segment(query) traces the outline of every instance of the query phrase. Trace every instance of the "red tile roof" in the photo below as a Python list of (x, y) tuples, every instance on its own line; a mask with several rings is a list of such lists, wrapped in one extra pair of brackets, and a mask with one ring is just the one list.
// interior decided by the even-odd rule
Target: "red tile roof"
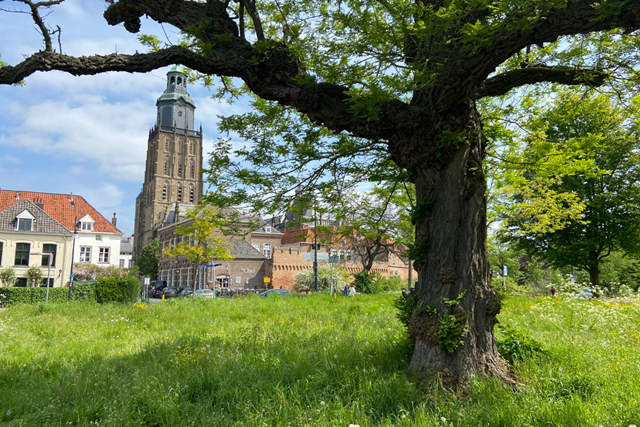
[(121, 233), (110, 221), (105, 218), (82, 197), (77, 195), (63, 194), (54, 194), (37, 192), (4, 190), (0, 190), (0, 212), (11, 206), (20, 200), (28, 199), (37, 204), (42, 203), (42, 209), (49, 215), (68, 229), (73, 231), (75, 221), (81, 219), (87, 214), (95, 221), (94, 226), (94, 232), (113, 233)]

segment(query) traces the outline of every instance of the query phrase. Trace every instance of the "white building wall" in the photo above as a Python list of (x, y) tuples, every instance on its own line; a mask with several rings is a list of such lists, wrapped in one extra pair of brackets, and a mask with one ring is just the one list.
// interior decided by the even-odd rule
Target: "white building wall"
[[(91, 232), (84, 232), (80, 231), (76, 243), (74, 257), (74, 262), (89, 262), (96, 265), (105, 266), (110, 265), (119, 266), (120, 252), (120, 235), (116, 234), (110, 234)], [(109, 255), (108, 262), (99, 262), (100, 248), (107, 248)], [(90, 248), (89, 260), (80, 258), (83, 254), (82, 248)]]

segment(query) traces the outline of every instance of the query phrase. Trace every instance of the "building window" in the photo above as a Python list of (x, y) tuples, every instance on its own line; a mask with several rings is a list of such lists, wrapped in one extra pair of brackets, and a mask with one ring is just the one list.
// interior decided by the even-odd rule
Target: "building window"
[(180, 77), (178, 77), (177, 82), (178, 85), (182, 85), (182, 78)]
[(346, 259), (347, 261), (351, 261), (352, 257), (352, 253), (349, 251), (347, 251), (346, 255)]
[(32, 227), (33, 221), (32, 219), (26, 219), (18, 218), (17, 226), (17, 230), (20, 231), (32, 231)]
[(15, 260), (15, 266), (29, 266), (30, 244), (26, 243), (16, 243)]
[(266, 228), (265, 226), (265, 230), (267, 233), (271, 233), (272, 231), (271, 227), (267, 226)]
[(182, 111), (179, 111), (178, 114), (179, 117), (182, 117), (183, 113)]
[(103, 247), (99, 248), (99, 257), (98, 262), (101, 263), (109, 263), (109, 248), (107, 247)]
[(125, 261), (124, 259), (120, 259), (119, 262), (120, 269), (121, 268), (125, 268)]
[(252, 245), (259, 253), (261, 249), (260, 244), (259, 242), (256, 242), (252, 243)]
[(128, 267), (132, 267), (132, 259), (129, 259), (128, 262)]
[(392, 257), (392, 265), (395, 266), (396, 264), (396, 260), (395, 255), (391, 255)]
[(193, 179), (195, 176), (195, 165), (194, 160), (191, 160), (190, 163), (190, 177)]
[[(168, 150), (169, 148), (169, 138), (167, 137), (165, 137), (165, 150)], [(166, 170), (165, 173), (166, 175)], [(165, 163), (166, 165), (166, 162)]]
[(182, 188), (179, 184), (178, 189), (177, 199), (180, 203), (182, 200)]
[[(53, 287), (54, 285), (55, 278), (48, 278), (49, 283), (49, 287)], [(44, 277), (42, 281), (42, 287), (46, 287), (47, 285), (47, 277)]]
[(179, 164), (178, 175), (178, 177), (182, 177), (182, 173), (183, 169), (182, 164)]
[(92, 229), (92, 223), (88, 222), (82, 222), (80, 227), (82, 231), (91, 231)]
[(166, 200), (167, 198), (167, 185), (166, 182), (163, 186), (162, 193), (162, 200)]
[(194, 201), (194, 191), (192, 186), (190, 186), (189, 189), (190, 194), (189, 195), (189, 200), (192, 204)]
[(271, 244), (269, 243), (265, 243), (264, 245), (264, 249), (263, 253), (265, 257), (270, 259), (271, 257)]
[(190, 141), (189, 144), (189, 154), (193, 154), (193, 141)]
[(84, 246), (80, 248), (80, 262), (91, 262), (91, 247), (84, 247)]
[(164, 165), (164, 175), (167, 175), (168, 173), (168, 158), (165, 158)]
[(100, 241), (102, 240), (102, 236), (100, 235), (96, 235), (96, 241)]
[[(43, 244), (43, 253), (51, 253), (51, 266), (55, 266), (56, 259), (57, 245), (55, 244)], [(42, 261), (41, 265), (44, 266), (48, 266), (49, 264), (49, 256), (45, 255), (42, 256)]]
[(28, 283), (27, 280), (27, 278), (17, 278), (15, 283), (15, 287), (26, 287)]

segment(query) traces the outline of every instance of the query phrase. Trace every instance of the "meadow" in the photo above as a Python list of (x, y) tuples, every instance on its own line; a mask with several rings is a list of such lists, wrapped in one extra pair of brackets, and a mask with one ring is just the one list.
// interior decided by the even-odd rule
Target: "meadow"
[(467, 390), (453, 394), (434, 385), (423, 385), (406, 376), (411, 344), (393, 306), (394, 294), (332, 299), (325, 295), (211, 300), (174, 300), (148, 305), (102, 305), (81, 302), (15, 306), (0, 310), (0, 426), (299, 426), (443, 426), (640, 426), (640, 301), (591, 301), (557, 298), (508, 298), (500, 316), (501, 323), (540, 344), (542, 350), (515, 361), (512, 367), (522, 385), (508, 388), (492, 379), (475, 379)]

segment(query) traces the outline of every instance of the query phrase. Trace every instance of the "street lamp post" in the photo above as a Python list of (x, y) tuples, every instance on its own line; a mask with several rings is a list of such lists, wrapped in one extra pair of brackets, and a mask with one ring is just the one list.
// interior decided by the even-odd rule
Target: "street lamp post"
[(51, 263), (53, 254), (49, 252), (45, 252), (47, 253), (32, 253), (29, 255), (37, 255), (48, 256), (48, 271), (47, 280), (46, 293), (45, 302), (48, 303), (48, 299), (50, 282), (50, 277)]

